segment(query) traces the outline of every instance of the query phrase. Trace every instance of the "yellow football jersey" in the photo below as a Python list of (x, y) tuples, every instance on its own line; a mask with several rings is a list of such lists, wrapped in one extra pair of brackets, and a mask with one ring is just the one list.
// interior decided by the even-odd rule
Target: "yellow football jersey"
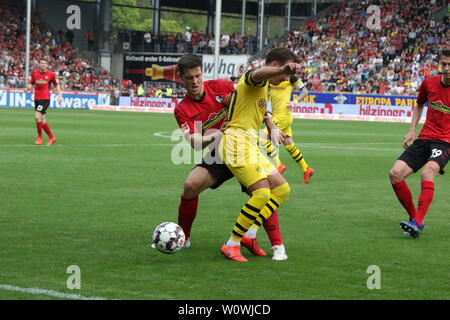
[(290, 101), (292, 92), (294, 87), (301, 89), (305, 86), (300, 79), (294, 76), (291, 76), (289, 81), (284, 81), (277, 85), (269, 84), (269, 93), (271, 102), (272, 112), (272, 116), (275, 118), (280, 118), (285, 116), (289, 116), (292, 114), (289, 110), (288, 105)]
[(268, 82), (264, 81), (260, 83), (254, 83), (251, 79), (251, 74), (253, 70), (248, 71), (242, 76), (233, 92), (228, 113), (228, 120), (229, 122), (225, 134), (229, 131), (238, 131), (248, 136), (258, 138), (258, 131), (261, 127), (267, 107), (268, 99)]

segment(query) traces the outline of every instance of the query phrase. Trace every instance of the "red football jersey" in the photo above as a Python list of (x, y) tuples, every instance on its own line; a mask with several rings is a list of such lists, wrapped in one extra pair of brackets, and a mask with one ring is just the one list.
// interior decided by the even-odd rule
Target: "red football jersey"
[(30, 84), (35, 85), (35, 95), (34, 100), (50, 100), (50, 84), (52, 83), (57, 86), (56, 78), (53, 72), (47, 70), (47, 71), (42, 73), (39, 69), (32, 72), (31, 77)]
[(197, 132), (204, 134), (207, 130), (212, 128), (219, 129), (226, 118), (228, 112), (223, 103), (223, 98), (234, 90), (234, 83), (225, 79), (216, 80), (204, 81), (204, 95), (202, 99), (198, 100), (191, 99), (186, 95), (174, 110), (174, 114), (179, 126), (183, 129), (186, 136)]
[(423, 104), (428, 100), (428, 108), (425, 123), (419, 135), (420, 139), (438, 140), (450, 143), (450, 86), (446, 86), (440, 82), (442, 75), (437, 75), (425, 79), (422, 83), (419, 90), (419, 95), (417, 99), (417, 104)]

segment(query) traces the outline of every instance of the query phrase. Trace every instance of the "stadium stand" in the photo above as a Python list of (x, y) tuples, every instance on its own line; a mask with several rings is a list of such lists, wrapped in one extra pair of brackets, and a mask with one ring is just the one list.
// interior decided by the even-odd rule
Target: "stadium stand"
[[(37, 12), (32, 15), (31, 28), (30, 61), (30, 69), (34, 70), (37, 66), (40, 58), (44, 57), (49, 60), (50, 69), (57, 75), (64, 90), (87, 91), (114, 91), (119, 84), (118, 79), (113, 78), (105, 71), (98, 67), (91, 65), (88, 60), (81, 58), (74, 47), (69, 42), (64, 32), (51, 30)], [(25, 88), (25, 30), (26, 26), (25, 9), (18, 4), (10, 1), (1, 1), (0, 6), (0, 88)]]
[[(345, 0), (317, 19), (308, 21), (292, 32), (284, 40), (273, 46), (288, 46), (300, 57), (304, 70), (302, 77), (311, 92), (343, 92), (403, 95), (415, 94), (420, 84), (425, 77), (438, 73), (438, 49), (449, 44), (448, 15), (438, 15), (447, 4), (445, 0), (428, 0), (394, 1), (388, 0), (368, 1)], [(120, 81), (82, 57), (77, 48), (73, 47), (67, 33), (50, 29), (37, 12), (32, 15), (30, 69), (35, 69), (41, 56), (48, 58), (52, 69), (58, 76), (64, 90), (87, 91), (108, 91), (116, 95), (135, 96), (138, 87), (130, 81)], [(25, 9), (13, 1), (1, 1), (0, 6), (0, 88), (23, 88), (25, 81)], [(126, 30), (119, 30), (119, 52), (193, 53), (208, 54), (213, 52), (213, 36), (187, 28), (185, 34), (143, 32)], [(221, 54), (255, 54), (256, 40), (254, 36), (224, 33), (221, 37)], [(369, 4), (379, 5), (381, 9), (381, 30), (369, 29), (366, 25), (367, 18), (366, 9)], [(146, 86), (144, 96), (168, 96), (163, 83)], [(253, 59), (246, 68), (242, 68), (238, 76), (247, 70), (264, 64), (264, 59)], [(177, 97), (184, 95), (182, 88), (175, 88), (170, 96)], [(124, 49), (123, 42), (129, 42), (130, 48)]]
[[(311, 92), (342, 92), (403, 95), (414, 95), (423, 79), (438, 72), (438, 49), (449, 44), (449, 29), (447, 16), (442, 20), (435, 19), (436, 14), (448, 5), (446, 1), (432, 0), (392, 1), (385, 0), (377, 1), (358, 1), (352, 0), (343, 2), (315, 21), (309, 20), (297, 30), (291, 32), (287, 38), (273, 46), (286, 46), (293, 49), (299, 56), (304, 69), (302, 77)], [(379, 5), (381, 10), (381, 30), (371, 30), (366, 25), (367, 18), (366, 9), (370, 4)], [(259, 67), (264, 63), (264, 59), (253, 59), (245, 70)]]
[[(185, 53), (212, 54), (214, 50), (214, 44), (215, 40), (213, 34), (206, 34), (194, 31), (187, 27), (185, 34), (179, 33), (166, 33), (164, 32), (156, 34), (150, 31), (146, 32), (142, 31), (124, 30), (119, 30), (118, 35), (118, 45), (115, 51), (132, 52), (172, 53)], [(248, 54), (253, 55), (256, 51), (256, 38), (251, 35), (235, 33), (230, 35), (226, 32), (221, 35), (220, 50), (220, 54)], [(128, 49), (124, 49), (124, 43), (127, 44)]]

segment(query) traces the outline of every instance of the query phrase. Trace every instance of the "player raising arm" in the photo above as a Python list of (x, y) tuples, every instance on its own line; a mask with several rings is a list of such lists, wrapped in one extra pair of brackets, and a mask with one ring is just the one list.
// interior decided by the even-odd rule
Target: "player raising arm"
[(50, 85), (52, 84), (56, 87), (58, 94), (57, 102), (62, 103), (62, 94), (60, 85), (58, 84), (54, 73), (48, 70), (48, 61), (42, 57), (39, 62), (39, 66), (38, 70), (33, 71), (31, 75), (31, 79), (26, 90), (32, 91), (34, 84), (35, 90), (34, 100), (35, 104), (35, 118), (38, 135), (38, 137), (34, 144), (38, 145), (42, 145), (42, 128), (46, 132), (49, 138), (47, 145), (52, 145), (56, 140), (46, 120), (46, 113), (50, 103)]
[[(393, 166), (389, 173), (389, 177), (394, 191), (398, 199), (409, 215), (409, 221), (400, 223), (401, 228), (414, 238), (418, 238), (425, 227), (424, 219), (434, 195), (434, 181), (437, 174), (444, 174), (444, 169), (450, 157), (450, 48), (441, 51), (440, 63), (442, 68), (442, 75), (433, 76), (424, 80), (420, 87), (416, 106), (413, 112), (410, 128), (403, 141), (403, 146), (406, 150), (402, 153)], [(405, 180), (410, 175), (422, 168), (421, 179), (421, 191), (419, 196), (417, 210), (414, 204), (411, 192)], [(428, 100), (428, 107), (425, 124), (416, 140), (416, 129), (422, 114), (424, 105)]]
[(261, 153), (258, 145), (259, 133), (266, 112), (268, 97), (268, 81), (279, 83), (298, 71), (300, 66), (294, 62), (296, 57), (288, 48), (275, 48), (270, 51), (266, 58), (266, 66), (259, 69), (247, 71), (240, 79), (232, 95), (228, 116), (228, 123), (219, 147), (221, 157), (229, 169), (242, 185), (247, 189), (251, 196), (242, 208), (232, 231), (231, 236), (221, 249), (222, 254), (229, 259), (241, 262), (249, 261), (241, 255), (240, 246), (243, 236), (254, 237), (257, 230), (287, 198), (290, 192), (290, 187), (284, 178), (277, 170), (267, 157)]

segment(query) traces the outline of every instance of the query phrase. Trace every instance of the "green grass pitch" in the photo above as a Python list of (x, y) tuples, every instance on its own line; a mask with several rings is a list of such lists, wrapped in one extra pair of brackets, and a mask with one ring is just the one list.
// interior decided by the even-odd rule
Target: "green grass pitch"
[[(280, 224), (289, 259), (283, 262), (251, 256), (243, 249), (250, 262), (243, 264), (225, 260), (220, 253), (220, 247), (228, 238), (238, 213), (246, 198), (233, 178), (215, 191), (209, 189), (200, 196), (199, 209), (192, 233), (192, 246), (168, 257), (150, 248), (151, 232), (160, 222), (177, 220), (177, 210), (183, 182), (193, 165), (173, 165), (170, 158), (173, 142), (166, 137), (177, 127), (173, 115), (71, 110), (49, 110), (48, 120), (57, 138), (57, 143), (50, 147), (32, 145), (36, 136), (32, 109), (2, 108), (0, 115), (0, 285), (45, 289), (71, 294), (110, 299), (417, 299), (450, 299), (450, 286), (448, 254), (450, 250), (450, 205), (448, 199), (450, 188), (447, 175), (437, 177), (435, 196), (426, 219), (428, 227), (420, 239), (412, 239), (402, 233), (398, 223), (408, 218), (391, 189), (387, 173), (401, 150), (401, 142), (409, 124), (332, 121), (294, 120), (294, 139), (308, 162), (317, 171), (309, 185), (299, 184), (302, 177), (298, 165), (281, 149), (282, 159), (288, 168), (285, 175), (292, 188), (290, 197), (280, 210)], [(81, 268), (81, 290), (69, 290), (66, 285), (70, 264)], [(379, 266), (381, 271), (381, 289), (369, 290), (366, 285), (371, 264)], [(50, 297), (0, 289), (0, 299), (46, 299)], [(420, 189), (420, 174), (407, 179), (416, 200)], [(270, 244), (263, 229), (259, 234), (261, 246), (269, 252)]]

